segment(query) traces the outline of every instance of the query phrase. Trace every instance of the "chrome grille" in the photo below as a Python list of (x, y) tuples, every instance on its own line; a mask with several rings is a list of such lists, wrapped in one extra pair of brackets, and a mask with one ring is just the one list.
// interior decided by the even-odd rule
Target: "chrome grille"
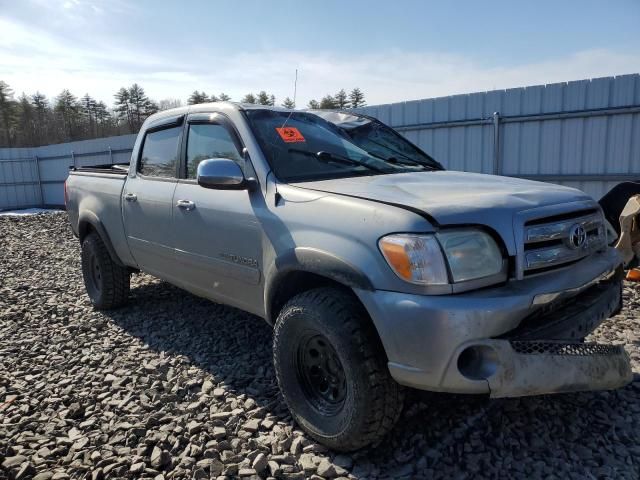
[(536, 219), (525, 224), (524, 238), (523, 265), (524, 274), (531, 274), (561, 267), (586, 257), (606, 246), (606, 236), (604, 224), (600, 212), (596, 210), (588, 212), (576, 212), (575, 216), (564, 215), (560, 217), (551, 217), (547, 219)]

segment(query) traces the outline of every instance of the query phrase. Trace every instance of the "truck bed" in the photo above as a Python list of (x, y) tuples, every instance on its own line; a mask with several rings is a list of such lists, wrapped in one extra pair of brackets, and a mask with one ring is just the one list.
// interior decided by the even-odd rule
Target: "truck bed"
[(133, 263), (127, 244), (122, 213), (122, 194), (128, 172), (128, 165), (117, 165), (104, 165), (71, 169), (66, 183), (67, 199), (67, 210), (72, 228), (76, 235), (80, 234), (81, 223), (94, 220), (98, 225), (92, 225), (103, 230), (103, 235), (108, 238), (114, 249), (116, 256), (124, 262)]

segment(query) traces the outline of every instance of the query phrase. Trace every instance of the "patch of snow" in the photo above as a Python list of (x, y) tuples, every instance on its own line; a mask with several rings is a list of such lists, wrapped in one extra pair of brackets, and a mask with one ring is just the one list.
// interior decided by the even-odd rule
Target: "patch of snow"
[(64, 210), (54, 209), (30, 208), (27, 209), (0, 211), (0, 216), (17, 216), (32, 215), (46, 213), (54, 213), (61, 212)]

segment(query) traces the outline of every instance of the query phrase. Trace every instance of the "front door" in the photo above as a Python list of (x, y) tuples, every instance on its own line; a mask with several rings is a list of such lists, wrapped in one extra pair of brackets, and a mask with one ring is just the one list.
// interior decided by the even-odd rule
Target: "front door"
[(222, 114), (192, 114), (188, 119), (185, 136), (183, 179), (178, 180), (173, 199), (173, 220), (177, 265), (182, 286), (197, 294), (250, 311), (256, 311), (256, 305), (262, 305), (261, 272), (261, 230), (255, 216), (253, 202), (258, 200), (260, 193), (246, 190), (223, 190), (209, 189), (199, 186), (196, 179), (197, 166), (200, 161), (211, 158), (228, 158), (238, 162), (245, 173), (246, 169), (241, 140), (227, 119)]
[(175, 126), (146, 132), (137, 163), (137, 169), (127, 180), (125, 184), (123, 204), (125, 228), (131, 252), (141, 270), (169, 281), (175, 281), (175, 257), (172, 245), (173, 234), (171, 223), (173, 212), (172, 201), (177, 182), (178, 160), (180, 148), (180, 142), (183, 126)]

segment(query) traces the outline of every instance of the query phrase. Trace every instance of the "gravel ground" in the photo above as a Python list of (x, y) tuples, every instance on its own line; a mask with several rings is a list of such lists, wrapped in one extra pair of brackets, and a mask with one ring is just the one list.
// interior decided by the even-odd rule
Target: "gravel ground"
[[(382, 445), (349, 455), (335, 455), (307, 438), (292, 421), (278, 393), (271, 362), (271, 331), (263, 321), (247, 314), (202, 300), (144, 274), (133, 277), (131, 305), (116, 311), (101, 313), (92, 310), (81, 280), (78, 243), (68, 227), (66, 213), (0, 218), (0, 474), (0, 478), (66, 479), (139, 478), (159, 479), (235, 477), (324, 478), (640, 478), (640, 377), (636, 374), (634, 383), (618, 391), (490, 401), (484, 398), (410, 392), (400, 423)], [(625, 344), (636, 372), (640, 371), (640, 288), (630, 284), (625, 287), (626, 308), (593, 334), (593, 339)]]

